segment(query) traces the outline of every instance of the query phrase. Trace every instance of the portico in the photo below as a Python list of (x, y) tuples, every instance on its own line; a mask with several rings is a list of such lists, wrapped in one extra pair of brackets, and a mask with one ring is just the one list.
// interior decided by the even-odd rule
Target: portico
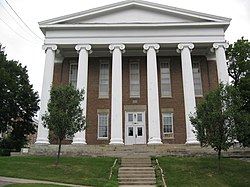
[[(224, 32), (229, 25), (230, 19), (170, 7), (143, 1), (129, 0), (123, 2), (45, 21), (38, 24), (45, 35), (45, 43), (43, 47), (46, 53), (43, 84), (41, 99), (41, 107), (36, 144), (49, 144), (48, 137), (49, 130), (42, 126), (41, 117), (47, 109), (50, 86), (57, 83), (63, 83), (64, 76), (68, 76), (68, 82), (75, 83), (77, 89), (85, 89), (85, 98), (81, 105), (83, 109), (83, 114), (88, 120), (87, 129), (76, 133), (72, 140), (72, 144), (95, 144), (94, 142), (116, 145), (130, 144), (137, 141), (143, 144), (164, 144), (169, 138), (173, 143), (181, 142), (189, 144), (198, 143), (193, 132), (193, 127), (189, 120), (189, 114), (194, 113), (198, 96), (195, 92), (197, 79), (192, 62), (197, 61), (202, 62), (200, 66), (205, 69), (211, 74), (215, 72), (210, 67), (215, 61), (217, 69), (216, 81), (227, 82), (225, 51), (226, 45), (224, 38)], [(204, 92), (211, 89), (209, 75), (204, 75), (201, 79)], [(77, 67), (77, 76), (73, 72), (73, 67)], [(165, 86), (171, 90), (164, 90)], [(135, 20), (135, 14), (139, 20)], [(169, 91), (169, 95), (163, 95)], [(65, 73), (67, 67), (69, 71)], [(176, 139), (180, 136), (180, 140)]]

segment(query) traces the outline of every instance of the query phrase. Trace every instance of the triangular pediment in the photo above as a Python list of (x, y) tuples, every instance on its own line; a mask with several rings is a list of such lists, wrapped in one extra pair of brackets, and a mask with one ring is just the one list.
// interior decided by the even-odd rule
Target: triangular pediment
[(109, 5), (81, 12), (45, 21), (39, 23), (40, 25), (71, 24), (120, 24), (124, 23), (129, 24), (144, 24), (148, 23), (152, 24), (171, 23), (184, 23), (219, 22), (230, 22), (229, 18), (220, 17), (192, 11), (177, 8), (153, 3), (139, 0), (128, 0), (125, 1)]

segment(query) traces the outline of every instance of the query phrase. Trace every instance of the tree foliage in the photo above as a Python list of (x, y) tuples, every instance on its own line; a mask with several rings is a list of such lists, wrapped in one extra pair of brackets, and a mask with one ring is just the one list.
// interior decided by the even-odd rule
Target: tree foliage
[(241, 115), (236, 119), (234, 120), (237, 120), (236, 131), (237, 139), (244, 147), (249, 146), (250, 146), (250, 42), (242, 36), (242, 38), (238, 40), (233, 44), (230, 45), (227, 51), (228, 67), (228, 71), (233, 80), (232, 83), (234, 87), (238, 90), (243, 100), (242, 101), (242, 107), (238, 109), (240, 110)]
[(35, 128), (37, 128), (33, 122), (33, 118), (38, 110), (39, 108), (38, 104), (39, 100), (38, 93), (33, 90), (33, 86), (30, 84), (27, 70), (26, 65), (24, 68), (19, 62), (12, 60), (8, 61), (5, 52), (4, 54), (4, 49), (0, 43), (0, 132), (8, 132), (8, 138), (1, 143), (1, 145), (7, 145), (9, 142), (10, 148), (20, 151), (21, 147), (27, 142), (26, 135), (36, 132)]
[(234, 84), (232, 85), (238, 86), (239, 83), (241, 78), (246, 76), (246, 75), (250, 70), (250, 42), (242, 37), (241, 39), (237, 40), (234, 44), (230, 44), (228, 50), (227, 48), (226, 55), (228, 60), (227, 62), (228, 66), (228, 70), (229, 76), (233, 79), (232, 83)]
[(220, 159), (222, 150), (227, 151), (234, 141), (236, 137), (235, 132), (235, 127), (238, 120), (234, 120), (237, 119), (241, 116), (240, 111), (242, 100), (238, 92), (238, 90), (231, 86), (220, 84), (216, 90), (212, 91), (207, 95), (204, 98), (198, 105), (197, 108), (196, 113), (190, 116), (191, 123), (196, 128), (195, 133), (198, 141), (200, 141), (201, 146), (211, 146), (218, 154), (218, 159), (219, 161), (218, 168), (220, 171)]
[(53, 135), (58, 139), (59, 145), (58, 151), (57, 162), (59, 161), (62, 140), (68, 137), (72, 137), (77, 131), (83, 130), (85, 122), (85, 116), (83, 116), (83, 111), (81, 107), (81, 102), (83, 101), (84, 97), (83, 98), (84, 90), (80, 91), (75, 89), (72, 85), (67, 85), (65, 86), (51, 87), (50, 98), (48, 105), (48, 111), (42, 118), (44, 126), (53, 132)]

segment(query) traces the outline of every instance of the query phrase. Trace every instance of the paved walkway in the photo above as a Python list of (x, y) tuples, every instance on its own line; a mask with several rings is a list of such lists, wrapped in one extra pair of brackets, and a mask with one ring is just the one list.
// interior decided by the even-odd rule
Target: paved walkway
[(0, 175), (0, 187), (10, 183), (32, 183), (47, 184), (51, 184), (64, 186), (73, 187), (88, 187), (86, 186), (79, 185), (69, 184), (55, 182), (45, 181), (38, 180), (22, 179), (18, 178), (6, 177), (1, 177)]

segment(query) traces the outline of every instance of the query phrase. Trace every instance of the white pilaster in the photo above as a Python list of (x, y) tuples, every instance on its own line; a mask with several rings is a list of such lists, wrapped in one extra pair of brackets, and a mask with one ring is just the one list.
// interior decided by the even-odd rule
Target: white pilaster
[(161, 140), (160, 131), (160, 122), (159, 103), (158, 84), (157, 67), (157, 63), (156, 54), (161, 46), (158, 44), (144, 44), (143, 46), (145, 54), (146, 52), (147, 54), (147, 81), (148, 101), (148, 123), (149, 135), (148, 144), (162, 144)]
[(229, 78), (227, 68), (226, 60), (225, 49), (229, 47), (230, 46), (226, 43), (215, 43), (214, 42), (213, 47), (215, 51), (216, 59), (217, 69), (218, 79), (219, 83), (222, 82), (225, 84), (229, 83)]
[(110, 144), (125, 144), (123, 143), (122, 120), (122, 52), (124, 52), (125, 46), (124, 44), (112, 44), (108, 46), (110, 47), (109, 48), (112, 53), (112, 86), (111, 107), (111, 137)]
[(195, 98), (194, 86), (193, 77), (192, 65), (191, 58), (191, 51), (194, 47), (195, 46), (191, 43), (188, 43), (184, 44), (179, 44), (177, 49), (181, 54), (182, 73), (183, 81), (184, 102), (185, 112), (186, 132), (186, 144), (196, 144), (200, 143), (197, 140), (193, 131), (194, 128), (190, 121), (189, 116), (190, 114), (195, 112), (196, 103)]
[[(75, 48), (79, 53), (78, 66), (77, 85), (77, 89), (84, 89), (84, 99), (81, 103), (81, 106), (83, 110), (83, 116), (87, 117), (86, 116), (87, 102), (87, 91), (88, 73), (88, 54), (91, 53), (91, 45), (87, 44), (84, 44), (80, 45), (76, 45)], [(86, 132), (84, 128), (83, 130), (78, 132), (74, 134), (74, 136), (72, 144), (86, 144)]]
[(44, 49), (46, 54), (44, 71), (43, 80), (42, 90), (41, 97), (41, 102), (38, 127), (37, 135), (36, 144), (49, 144), (48, 136), (49, 130), (43, 126), (42, 120), (42, 116), (44, 115), (47, 110), (47, 104), (50, 98), (50, 89), (53, 79), (54, 64), (55, 56), (55, 51), (57, 50), (57, 46), (55, 45), (43, 45), (43, 51)]

